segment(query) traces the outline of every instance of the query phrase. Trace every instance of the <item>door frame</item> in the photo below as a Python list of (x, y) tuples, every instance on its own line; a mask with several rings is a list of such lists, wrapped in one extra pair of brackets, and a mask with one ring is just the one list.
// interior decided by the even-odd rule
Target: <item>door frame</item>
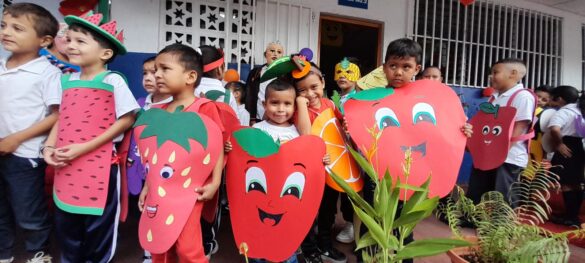
[(383, 36), (384, 27), (384, 23), (380, 21), (370, 20), (365, 19), (346, 16), (328, 13), (320, 13), (318, 28), (318, 61), (320, 64), (321, 39), (321, 32), (322, 24), (323, 20), (345, 23), (363, 26), (374, 28), (378, 31), (378, 40), (376, 54), (377, 61), (377, 66), (381, 65), (382, 58)]

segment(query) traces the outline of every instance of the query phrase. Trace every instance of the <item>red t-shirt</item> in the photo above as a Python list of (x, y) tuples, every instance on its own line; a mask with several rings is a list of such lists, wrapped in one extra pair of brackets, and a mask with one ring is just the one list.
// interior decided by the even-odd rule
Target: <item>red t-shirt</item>
[[(320, 98), (321, 103), (321, 107), (317, 109), (315, 108), (310, 107), (308, 108), (309, 112), (309, 116), (311, 124), (313, 124), (314, 120), (318, 117), (319, 114), (327, 109), (332, 108), (335, 112), (336, 108), (334, 104), (331, 100), (324, 98)], [(296, 126), (297, 124), (297, 111), (295, 111), (294, 116), (294, 120)]]

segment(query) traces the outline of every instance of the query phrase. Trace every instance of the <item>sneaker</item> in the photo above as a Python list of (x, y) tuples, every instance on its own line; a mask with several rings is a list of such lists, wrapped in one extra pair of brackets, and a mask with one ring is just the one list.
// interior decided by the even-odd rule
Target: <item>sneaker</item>
[(343, 228), (338, 234), (336, 237), (336, 240), (342, 243), (347, 243), (345, 244), (353, 243), (354, 241), (354, 228), (353, 223), (349, 222), (346, 222), (345, 226)]
[(208, 260), (210, 260), (211, 256), (212, 255), (218, 252), (219, 248), (217, 241), (215, 239), (210, 242), (208, 242), (204, 244), (204, 248), (205, 254)]
[(50, 263), (52, 262), (52, 258), (49, 254), (45, 255), (44, 252), (40, 251), (36, 253), (34, 257), (26, 262), (27, 263)]
[(149, 252), (145, 250), (144, 252), (143, 261), (142, 263), (152, 263), (152, 257), (150, 253), (151, 252)]
[(322, 251), (321, 254), (321, 259), (324, 261), (328, 261), (334, 263), (346, 263), (347, 261), (347, 257), (343, 253), (338, 250), (334, 248), (330, 248), (329, 250)]
[(12, 263), (14, 261), (14, 257), (12, 257), (8, 259), (0, 259), (0, 263)]
[(306, 263), (323, 263), (321, 256), (322, 255), (318, 252), (310, 254), (303, 254), (304, 258)]

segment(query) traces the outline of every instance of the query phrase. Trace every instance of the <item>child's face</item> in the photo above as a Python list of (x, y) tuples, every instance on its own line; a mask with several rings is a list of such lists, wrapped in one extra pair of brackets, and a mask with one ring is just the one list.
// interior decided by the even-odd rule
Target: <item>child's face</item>
[(37, 52), (42, 47), (48, 46), (54, 37), (48, 36), (38, 36), (34, 26), (35, 20), (29, 15), (22, 15), (17, 18), (7, 13), (3, 15), (0, 26), (0, 36), (1, 42), (5, 50), (12, 52), (14, 54)]
[(150, 61), (143, 64), (143, 78), (142, 82), (143, 86), (147, 93), (151, 94), (156, 92), (157, 90), (156, 86), (155, 73), (156, 72), (155, 65), (155, 61)]
[(231, 86), (228, 88), (232, 93), (234, 98), (238, 104), (241, 103), (241, 98), (242, 92), (240, 90), (236, 90), (233, 86)]
[(517, 82), (513, 76), (513, 69), (505, 64), (497, 64), (492, 67), (491, 72), (490, 79), (491, 85), (494, 89), (498, 91), (502, 91), (510, 88), (516, 85)]
[(441, 73), (439, 69), (432, 67), (434, 68), (429, 68), (424, 70), (422, 76), (423, 79), (433, 80), (435, 81), (442, 82), (442, 77)]
[(155, 75), (156, 85), (160, 93), (174, 95), (185, 91), (186, 88), (192, 87), (196, 81), (198, 77), (196, 72), (192, 70), (186, 70), (180, 61), (178, 55), (171, 53), (163, 53), (158, 55), (155, 60), (155, 65), (156, 71)]
[(349, 81), (349, 80), (344, 77), (340, 78), (336, 81), (336, 82), (338, 86), (341, 90), (346, 92), (349, 91), (350, 91), (355, 88), (356, 82)]
[(548, 107), (551, 99), (551, 97), (549, 93), (544, 91), (536, 91), (536, 93), (538, 100), (538, 106), (541, 107)]
[(399, 88), (413, 80), (414, 76), (416, 76), (420, 70), (421, 65), (417, 64), (415, 57), (392, 57), (384, 64), (383, 68), (385, 75), (388, 81), (390, 87)]
[(67, 55), (70, 63), (82, 67), (91, 66), (97, 64), (104, 64), (113, 54), (113, 50), (104, 48), (89, 34), (73, 30), (67, 30), (67, 37), (68, 42), (67, 49)]
[(298, 95), (307, 98), (309, 102), (309, 107), (314, 108), (320, 108), (321, 104), (320, 100), (323, 96), (324, 88), (324, 83), (321, 77), (315, 73), (310, 73), (307, 77), (297, 83), (296, 86), (298, 93)]
[(288, 90), (281, 91), (269, 90), (268, 96), (263, 103), (265, 110), (265, 116), (268, 120), (274, 124), (279, 125), (288, 125), (289, 121), (292, 117), (294, 112), (296, 95), (294, 89), (286, 89)]

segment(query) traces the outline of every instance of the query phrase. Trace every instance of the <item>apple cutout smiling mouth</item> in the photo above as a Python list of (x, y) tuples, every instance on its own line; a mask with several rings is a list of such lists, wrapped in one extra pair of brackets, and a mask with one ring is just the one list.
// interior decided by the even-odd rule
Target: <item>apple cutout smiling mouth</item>
[(271, 214), (266, 212), (259, 208), (258, 209), (260, 220), (260, 221), (267, 225), (274, 226), (278, 225), (284, 214)]
[(488, 145), (491, 144), (492, 141), (490, 140), (484, 140), (484, 143)]
[(146, 206), (146, 213), (149, 218), (154, 218), (156, 216), (158, 208), (158, 205), (151, 206), (147, 205)]

